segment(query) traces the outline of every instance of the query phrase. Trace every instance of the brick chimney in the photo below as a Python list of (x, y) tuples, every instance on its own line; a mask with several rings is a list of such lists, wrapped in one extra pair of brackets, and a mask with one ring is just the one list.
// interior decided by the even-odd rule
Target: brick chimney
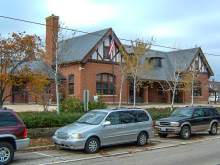
[(58, 33), (59, 20), (59, 16), (55, 16), (53, 13), (52, 15), (46, 18), (46, 63), (49, 65), (53, 64), (52, 63), (55, 59), (56, 46)]

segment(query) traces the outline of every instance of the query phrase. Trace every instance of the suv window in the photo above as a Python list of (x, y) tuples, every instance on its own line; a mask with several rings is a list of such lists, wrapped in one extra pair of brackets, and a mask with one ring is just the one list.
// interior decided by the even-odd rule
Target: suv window
[(210, 116), (210, 109), (206, 108), (204, 108), (203, 111), (203, 116), (206, 117)]
[(194, 115), (192, 116), (197, 117), (202, 117), (202, 109), (195, 109), (194, 111)]
[(213, 114), (213, 116), (219, 116), (219, 113), (217, 109), (216, 108), (212, 108)]
[(0, 120), (1, 118), (0, 123), (0, 127), (11, 126), (15, 126), (19, 125), (19, 123), (15, 116), (11, 113), (9, 112), (0, 112)]

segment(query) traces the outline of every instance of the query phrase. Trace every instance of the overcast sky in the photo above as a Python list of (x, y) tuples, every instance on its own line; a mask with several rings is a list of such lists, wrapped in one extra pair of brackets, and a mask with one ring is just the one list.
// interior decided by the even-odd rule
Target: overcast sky
[[(87, 32), (92, 32), (112, 27), (118, 38), (133, 40), (140, 38), (145, 40), (150, 37), (154, 36), (156, 40), (155, 44), (165, 46), (173, 47), (175, 43), (180, 43), (181, 48), (186, 48), (201, 47), (215, 75), (215, 80), (220, 81), (219, 65), (220, 59), (220, 0), (0, 0), (0, 16), (10, 17), (45, 24), (45, 18), (53, 14), (59, 16), (61, 21), (65, 23), (70, 28)], [(29, 34), (37, 34), (45, 41), (45, 26), (28, 23), (4, 18), (0, 17), (0, 32), (4, 37), (13, 32), (24, 31)], [(171, 51), (171, 49), (166, 49), (159, 47), (152, 47), (156, 50)], [(120, 41), (124, 44), (129, 44), (122, 40)], [(210, 54), (214, 54), (219, 56), (208, 55)], [(80, 33), (76, 33), (76, 35), (81, 35)]]

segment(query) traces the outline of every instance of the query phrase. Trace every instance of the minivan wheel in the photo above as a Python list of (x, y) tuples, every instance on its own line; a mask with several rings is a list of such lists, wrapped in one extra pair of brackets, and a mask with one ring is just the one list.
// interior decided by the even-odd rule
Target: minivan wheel
[(188, 139), (190, 136), (190, 130), (188, 126), (184, 126), (184, 128), (183, 126), (180, 132), (180, 137), (183, 139)]
[(168, 134), (158, 133), (159, 137), (164, 138), (165, 138), (169, 135)]
[(147, 141), (148, 137), (146, 133), (145, 132), (142, 132), (138, 135), (137, 140), (137, 145), (139, 146), (143, 146), (147, 144)]
[(85, 147), (84, 149), (86, 153), (94, 153), (98, 152), (99, 148), (99, 142), (97, 138), (93, 137), (89, 138), (86, 142)]
[(211, 128), (209, 132), (210, 135), (216, 135), (217, 133), (217, 124), (215, 123), (214, 122), (211, 126)]
[(5, 142), (1, 142), (0, 145), (0, 165), (6, 165), (8, 164), (13, 160), (14, 156), (14, 149), (10, 143)]

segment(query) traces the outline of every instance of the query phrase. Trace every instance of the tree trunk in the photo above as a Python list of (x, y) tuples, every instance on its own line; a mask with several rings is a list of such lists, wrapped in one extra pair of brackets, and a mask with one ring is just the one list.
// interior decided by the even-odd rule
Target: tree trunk
[(174, 88), (173, 93), (171, 106), (171, 112), (173, 112), (173, 108), (175, 96), (175, 89), (177, 88)]
[(56, 98), (57, 102), (56, 100), (57, 104), (57, 112), (59, 116), (59, 96), (58, 83), (58, 76), (57, 78), (58, 74), (58, 60), (57, 49), (56, 51), (56, 70), (55, 77), (56, 91)]
[(121, 107), (121, 102), (122, 94), (122, 90), (123, 80), (121, 83), (120, 94), (119, 107)]
[(134, 78), (134, 109), (136, 105), (136, 78)]

